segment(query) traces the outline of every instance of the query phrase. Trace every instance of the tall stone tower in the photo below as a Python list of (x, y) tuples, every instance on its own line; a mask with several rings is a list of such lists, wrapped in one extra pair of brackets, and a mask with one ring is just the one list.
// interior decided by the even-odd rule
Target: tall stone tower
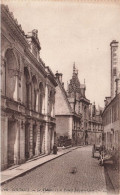
[(119, 57), (118, 48), (118, 42), (115, 40), (114, 40), (110, 43), (111, 51), (111, 98), (113, 99), (115, 97), (116, 93), (116, 80), (118, 76), (119, 70), (120, 72), (119, 67), (119, 62), (118, 55)]

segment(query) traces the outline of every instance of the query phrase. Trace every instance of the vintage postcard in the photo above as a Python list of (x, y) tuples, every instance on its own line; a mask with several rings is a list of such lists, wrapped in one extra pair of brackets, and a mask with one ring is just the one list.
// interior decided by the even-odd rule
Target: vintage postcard
[(1, 110), (0, 114), (1, 130), (1, 195), (18, 194), (20, 195), (39, 194), (59, 195), (64, 194), (87, 194), (92, 195), (96, 194), (105, 195), (114, 194), (118, 195), (120, 190), (119, 175), (120, 166), (119, 162), (120, 156), (120, 0), (30, 0), (1, 0), (1, 65), (0, 69), (1, 85)]

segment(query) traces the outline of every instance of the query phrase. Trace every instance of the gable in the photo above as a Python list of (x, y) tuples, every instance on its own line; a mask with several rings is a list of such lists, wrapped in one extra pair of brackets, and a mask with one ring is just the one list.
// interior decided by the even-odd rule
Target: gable
[(58, 115), (67, 115), (71, 114), (71, 108), (69, 103), (67, 99), (65, 93), (64, 95), (64, 90), (62, 90), (62, 89), (59, 85), (59, 83), (57, 87), (56, 87), (55, 102), (55, 114)]

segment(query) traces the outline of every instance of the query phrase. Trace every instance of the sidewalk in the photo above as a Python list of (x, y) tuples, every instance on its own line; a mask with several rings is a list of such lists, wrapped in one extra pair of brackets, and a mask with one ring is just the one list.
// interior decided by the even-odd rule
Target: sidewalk
[(120, 190), (119, 192), (120, 188), (120, 184), (119, 171), (119, 167), (117, 170), (112, 163), (106, 163), (105, 166), (106, 169), (111, 182), (113, 187), (116, 194), (119, 194)]
[(23, 164), (17, 165), (1, 172), (1, 181), (0, 183), (2, 184), (19, 176), (35, 168), (52, 160), (67, 153), (71, 152), (71, 151), (84, 146), (77, 146), (75, 147), (69, 148), (58, 151), (58, 153), (56, 155), (52, 154), (41, 156), (35, 158), (28, 161)]

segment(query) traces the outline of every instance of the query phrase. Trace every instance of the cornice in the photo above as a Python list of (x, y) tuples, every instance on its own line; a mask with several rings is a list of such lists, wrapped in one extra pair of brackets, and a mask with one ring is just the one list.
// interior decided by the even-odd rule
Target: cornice
[(47, 76), (47, 74), (44, 68), (41, 64), (41, 63), (37, 61), (37, 60), (34, 56), (29, 49), (26, 48), (24, 51), (26, 55), (27, 54), (26, 56), (28, 56), (30, 60), (31, 61), (32, 61), (36, 68), (43, 73), (46, 78)]
[(82, 114), (78, 114), (74, 112), (72, 113), (73, 115), (74, 116), (80, 119), (82, 118)]
[(89, 121), (90, 123), (94, 123), (98, 125), (102, 125), (102, 121), (90, 120)]
[[(37, 60), (28, 48), (30, 48), (29, 44), (24, 36), (24, 34), (20, 28), (20, 26), (16, 24), (18, 23), (16, 22), (17, 20), (16, 21), (8, 10), (7, 12), (8, 8), (5, 7), (7, 6), (2, 5), (2, 10), (1, 8), (2, 13), (1, 16), (2, 16), (1, 20), (5, 21), (6, 23), (9, 27), (11, 31), (14, 35), (15, 36), (16, 34), (17, 39), (20, 40), (20, 44), (21, 42), (23, 47), (24, 45), (24, 52), (30, 57), (31, 61), (33, 61), (37, 68), (38, 69), (45, 75), (43, 76), (47, 76), (46, 72), (45, 72), (44, 68), (42, 68), (45, 66), (41, 59), (40, 58), (40, 62), (37, 61)], [(41, 67), (40, 67), (41, 65), (41, 63), (43, 67)]]
[(13, 13), (9, 11), (9, 9), (7, 5), (2, 4), (1, 7), (3, 11), (4, 9), (4, 12), (6, 12), (10, 18), (14, 21), (15, 25), (17, 25), (18, 28), (20, 32), (24, 35), (25, 35), (25, 34), (21, 26), (20, 24), (19, 26), (17, 19), (15, 18), (14, 17)]
[(90, 100), (87, 99), (83, 97), (82, 98), (81, 96), (80, 101), (84, 101), (85, 103), (90, 104)]
[(46, 70), (48, 79), (53, 83), (55, 87), (58, 85), (57, 83), (54, 75), (50, 68), (51, 67), (46, 66), (45, 68)]
[(14, 17), (12, 13), (10, 12), (9, 11), (8, 7), (4, 5), (2, 5), (1, 8), (1, 22), (5, 22), (14, 34), (14, 36), (16, 36), (21, 43), (22, 41), (22, 43), (25, 47), (29, 47), (29, 45), (24, 35), (25, 35), (24, 31), (22, 29), (21, 24), (20, 26), (15, 18), (14, 20)]
[(112, 106), (113, 103), (119, 98), (120, 100), (120, 93), (116, 95), (110, 102), (104, 109), (102, 113), (102, 118), (104, 114), (107, 109), (111, 106)]
[(26, 57), (29, 57), (30, 61), (33, 62), (34, 66), (46, 77), (48, 77), (48, 79), (55, 85), (53, 86), (57, 86), (57, 83), (53, 74), (49, 67), (48, 66), (49, 71), (47, 72), (45, 69), (45, 65), (42, 60), (43, 59), (39, 58), (40, 60), (39, 62), (31, 52), (30, 50), (30, 46), (25, 36), (25, 34), (23, 30), (22, 29), (21, 25), (19, 25), (17, 21), (14, 17), (12, 12), (10, 12), (8, 6), (6, 6), (2, 4), (1, 7), (1, 21), (7, 24), (8, 27), (16, 38), (21, 43), (24, 50), (24, 54), (26, 54)]
[(51, 81), (56, 88), (57, 84), (55, 78), (53, 76), (48, 74), (47, 76), (50, 81)]
[(60, 117), (65, 116), (69, 117), (67, 116), (71, 117), (74, 115), (71, 113), (69, 114), (55, 114), (55, 117)]

